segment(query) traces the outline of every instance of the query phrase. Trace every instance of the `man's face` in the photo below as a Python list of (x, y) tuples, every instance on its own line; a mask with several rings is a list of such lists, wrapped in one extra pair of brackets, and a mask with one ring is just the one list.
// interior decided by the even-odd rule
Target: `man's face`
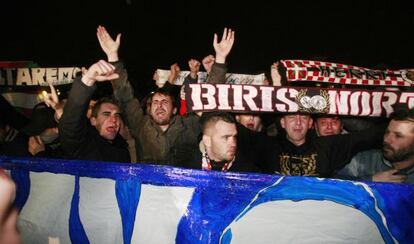
[(93, 126), (97, 129), (100, 135), (104, 138), (108, 140), (114, 140), (120, 128), (120, 112), (118, 106), (115, 105), (111, 103), (103, 103), (100, 107), (96, 117), (91, 117), (90, 121)]
[(336, 135), (341, 134), (343, 128), (342, 121), (337, 117), (323, 117), (316, 119), (315, 126), (316, 131), (317, 131), (319, 136), (323, 136)]
[(210, 158), (216, 161), (229, 161), (233, 159), (236, 153), (237, 147), (237, 132), (236, 125), (231, 123), (223, 122), (225, 121), (220, 120), (210, 129), (206, 133), (203, 137), (203, 141), (206, 146), (209, 150), (208, 151)]
[(157, 125), (168, 125), (173, 115), (176, 111), (176, 108), (174, 108), (171, 97), (159, 93), (155, 93), (152, 98), (151, 102), (150, 111), (150, 115)]
[(253, 131), (259, 132), (262, 130), (263, 126), (260, 116), (252, 114), (240, 114), (236, 115), (236, 117), (237, 122), (238, 122), (247, 128)]
[(309, 115), (293, 114), (291, 115), (286, 115), (281, 118), (281, 125), (286, 131), (287, 135), (287, 139), (296, 145), (301, 145), (305, 143), (307, 131), (311, 128), (312, 124), (312, 119)]
[(385, 158), (391, 162), (398, 162), (406, 160), (414, 157), (414, 123), (409, 121), (401, 121), (391, 120), (386, 131), (384, 135), (383, 150), (383, 154)]

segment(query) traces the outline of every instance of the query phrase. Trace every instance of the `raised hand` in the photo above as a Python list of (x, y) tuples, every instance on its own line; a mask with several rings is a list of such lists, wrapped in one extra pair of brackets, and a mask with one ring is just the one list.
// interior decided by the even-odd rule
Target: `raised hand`
[(193, 79), (197, 78), (198, 73), (200, 68), (200, 62), (198, 60), (194, 59), (190, 59), (188, 62), (188, 63), (190, 70), (190, 75)]
[(210, 73), (212, 66), (213, 65), (215, 61), (215, 57), (211, 54), (203, 58), (202, 62), (203, 66), (207, 73), (208, 74)]
[(119, 78), (119, 76), (115, 71), (115, 67), (111, 64), (103, 60), (101, 60), (91, 66), (82, 77), (82, 79), (81, 79), (84, 84), (88, 86), (92, 86), (97, 80), (99, 82), (104, 81), (113, 80)]
[(120, 45), (121, 38), (121, 34), (117, 34), (116, 40), (114, 40), (103, 26), (98, 26), (97, 31), (97, 37), (101, 47), (107, 56), (108, 60), (108, 62), (114, 62), (118, 61), (118, 52)]
[(168, 78), (168, 82), (171, 84), (174, 84), (175, 81), (178, 77), (180, 72), (180, 68), (178, 64), (176, 63), (174, 63), (174, 64), (170, 66), (170, 74)]
[(227, 56), (230, 52), (234, 43), (235, 37), (235, 32), (230, 29), (224, 28), (223, 34), (220, 42), (218, 42), (218, 38), (217, 34), (214, 34), (214, 37), (213, 44), (216, 54), (216, 62), (219, 63), (225, 63), (226, 58)]
[(58, 121), (63, 113), (63, 109), (65, 102), (63, 101), (59, 101), (59, 99), (55, 89), (53, 85), (51, 84), (49, 84), (51, 91), (51, 93), (46, 93), (43, 98), (45, 103), (48, 107), (52, 107), (55, 111), (55, 117), (57, 121)]
[(271, 65), (271, 76), (273, 83), (274, 86), (281, 86), (281, 75), (280, 75), (278, 70), (279, 62), (276, 62)]
[(49, 86), (51, 90), (51, 91), (50, 95), (49, 93), (44, 94), (44, 98), (43, 99), (45, 103), (48, 107), (52, 107), (54, 109), (58, 106), (59, 102), (58, 96), (55, 89), (53, 85), (49, 83)]

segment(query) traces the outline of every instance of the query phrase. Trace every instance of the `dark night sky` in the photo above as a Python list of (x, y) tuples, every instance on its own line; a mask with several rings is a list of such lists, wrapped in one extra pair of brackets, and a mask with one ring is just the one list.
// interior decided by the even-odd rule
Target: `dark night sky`
[(22, 1), (14, 0), (1, 4), (0, 17), (2, 28), (0, 51), (0, 60), (31, 60), (43, 67), (50, 66), (88, 66), (95, 61), (105, 57), (96, 39), (96, 27), (100, 24), (105, 25), (111, 34), (122, 32), (123, 36), (120, 54), (125, 61), (135, 82), (148, 82), (156, 68), (167, 68), (176, 61), (183, 70), (187, 69), (187, 60), (194, 57), (199, 59), (215, 51), (212, 46), (213, 33), (221, 33), (224, 27), (228, 26), (236, 30), (236, 41), (228, 60), (229, 72), (238, 73), (257, 73), (267, 69), (273, 61), (281, 59), (318, 59), (314, 57), (326, 57), (328, 61), (357, 65), (370, 68), (380, 65), (392, 68), (414, 68), (414, 43), (412, 34), (414, 30), (414, 1), (383, 0), (375, 1), (256, 1), (160, 1), (116, 0), (34, 1)]

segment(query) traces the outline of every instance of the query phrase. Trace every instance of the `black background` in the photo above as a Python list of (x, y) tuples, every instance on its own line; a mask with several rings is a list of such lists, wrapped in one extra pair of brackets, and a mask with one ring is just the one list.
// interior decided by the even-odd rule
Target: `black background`
[(355, 65), (371, 68), (381, 68), (386, 67), (391, 69), (414, 68), (414, 1), (393, 1), (389, 0), (371, 1), (242, 1), (161, 1), (113, 0), (99, 1), (95, 0), (73, 1), (14, 1), (1, 2), (0, 12), (1, 30), (0, 60), (31, 60), (43, 67), (76, 66), (88, 66), (96, 61), (105, 57), (96, 38), (96, 27), (103, 24), (114, 37), (117, 32), (123, 33), (120, 54), (125, 61), (135, 88), (143, 91), (150, 85), (153, 72), (157, 68), (168, 69), (172, 63), (177, 62), (183, 70), (187, 70), (187, 61), (191, 58), (201, 59), (208, 54), (215, 54), (212, 44), (214, 32), (221, 35), (224, 27), (232, 27), (236, 32), (236, 42), (228, 59), (229, 73), (258, 73), (268, 69), (272, 62), (281, 59), (324, 59), (328, 61)]

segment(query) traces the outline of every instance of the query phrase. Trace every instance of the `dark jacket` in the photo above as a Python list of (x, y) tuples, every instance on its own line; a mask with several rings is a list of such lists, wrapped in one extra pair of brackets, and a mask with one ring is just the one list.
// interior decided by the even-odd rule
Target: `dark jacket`
[[(263, 136), (263, 134), (259, 133), (253, 132), (241, 125), (238, 125), (237, 128), (238, 133), (237, 138), (237, 150), (234, 161), (231, 167), (226, 171), (235, 172), (262, 172), (263, 165), (265, 162), (266, 151), (268, 150), (269, 141), (268, 137)], [(201, 147), (200, 142), (194, 145), (194, 149), (187, 153), (187, 158), (180, 162), (179, 161), (177, 166), (194, 169), (202, 169), (202, 154), (203, 148)], [(223, 163), (221, 164), (217, 164), (215, 168), (213, 163), (213, 170), (222, 170)]]
[(271, 159), (266, 171), (269, 173), (273, 173), (296, 176), (305, 176), (332, 177), (334, 171), (341, 168), (350, 161), (357, 152), (369, 149), (381, 147), (384, 128), (375, 128), (362, 132), (340, 135), (317, 137), (308, 135), (304, 144), (297, 146), (292, 143), (284, 136), (279, 138), (274, 143), (274, 151), (270, 151), (270, 155)]
[(74, 81), (62, 116), (59, 123), (59, 131), (62, 149), (66, 156), (71, 159), (93, 160), (100, 161), (125, 162), (130, 162), (129, 154), (125, 140), (118, 134), (116, 138), (111, 142), (101, 137), (96, 129), (90, 125), (86, 115), (91, 97), (97, 86), (88, 87), (82, 82), (79, 78)]

